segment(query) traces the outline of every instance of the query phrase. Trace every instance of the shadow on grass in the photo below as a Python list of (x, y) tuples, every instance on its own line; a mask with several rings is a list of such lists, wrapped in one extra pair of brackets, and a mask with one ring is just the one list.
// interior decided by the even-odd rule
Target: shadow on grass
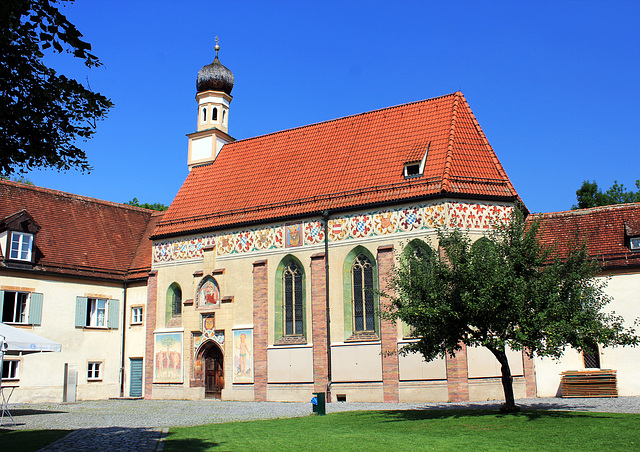
[[(521, 411), (513, 413), (503, 413), (498, 410), (489, 410), (485, 407), (481, 409), (463, 408), (458, 409), (425, 407), (426, 408), (419, 409), (388, 411), (390, 418), (384, 422), (415, 421), (433, 419), (443, 419), (450, 418), (455, 419), (471, 417), (482, 417), (486, 416), (507, 417), (511, 416), (525, 418), (531, 421), (544, 418), (564, 419), (581, 417), (598, 418), (610, 418), (616, 416), (611, 413), (604, 413), (582, 412), (570, 411), (570, 407), (566, 407), (565, 411), (551, 411), (546, 408), (522, 408)], [(563, 409), (554, 407), (553, 410), (561, 410)]]
[[(164, 452), (180, 451), (199, 452), (209, 450), (209, 449), (222, 446), (225, 443), (194, 438), (176, 439), (171, 439), (172, 432), (167, 434), (165, 440), (170, 440), (164, 443)], [(223, 446), (221, 450), (225, 450)]]

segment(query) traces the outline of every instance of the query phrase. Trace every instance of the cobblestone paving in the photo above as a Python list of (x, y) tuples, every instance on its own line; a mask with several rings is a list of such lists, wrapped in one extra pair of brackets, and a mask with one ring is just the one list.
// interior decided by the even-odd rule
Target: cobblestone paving
[(39, 452), (45, 452), (80, 451), (87, 452), (94, 451), (98, 452), (105, 451), (125, 451), (154, 452), (162, 449), (160, 439), (167, 433), (168, 429), (135, 428), (117, 427), (109, 427), (105, 428), (93, 428), (76, 430), (58, 441), (40, 450)]
[[(40, 452), (79, 451), (131, 451), (142, 452), (163, 450), (162, 439), (170, 427), (198, 425), (214, 423), (307, 416), (311, 414), (311, 403), (251, 402), (159, 400), (119, 400), (90, 401), (62, 404), (14, 404), (9, 407), (17, 425), (3, 424), (1, 428), (20, 429), (74, 429), (72, 433), (41, 450)], [(526, 409), (640, 413), (640, 397), (621, 397), (606, 399), (577, 399), (543, 398), (516, 400), (517, 404)], [(327, 413), (358, 410), (437, 409), (499, 409), (500, 401), (461, 403), (334, 403), (327, 405)]]

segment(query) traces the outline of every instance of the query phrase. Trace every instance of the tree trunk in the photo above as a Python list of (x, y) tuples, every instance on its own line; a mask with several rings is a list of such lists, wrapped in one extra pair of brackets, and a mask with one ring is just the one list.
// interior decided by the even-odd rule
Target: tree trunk
[(505, 404), (502, 411), (509, 412), (513, 412), (518, 411), (515, 402), (513, 388), (513, 380), (505, 351), (487, 347), (495, 356), (501, 365), (502, 384), (505, 397)]

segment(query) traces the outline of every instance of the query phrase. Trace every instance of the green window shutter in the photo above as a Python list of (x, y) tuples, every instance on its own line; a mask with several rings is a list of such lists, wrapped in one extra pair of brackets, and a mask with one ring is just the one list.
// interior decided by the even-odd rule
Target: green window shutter
[(76, 308), (75, 327), (82, 327), (86, 326), (87, 310), (88, 297), (76, 297)]
[(119, 321), (119, 300), (111, 299), (108, 303), (108, 328), (117, 329)]
[(42, 313), (43, 299), (43, 294), (39, 293), (31, 293), (30, 296), (29, 309), (29, 313), (28, 322), (33, 325), (40, 326), (41, 324)]

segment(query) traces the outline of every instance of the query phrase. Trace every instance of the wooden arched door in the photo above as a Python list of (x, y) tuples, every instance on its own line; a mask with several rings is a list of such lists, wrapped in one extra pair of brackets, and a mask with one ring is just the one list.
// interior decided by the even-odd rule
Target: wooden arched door
[(205, 375), (204, 374), (205, 392), (205, 398), (220, 398), (222, 389), (224, 388), (224, 355), (218, 345), (213, 342), (210, 342), (204, 351), (203, 356)]

